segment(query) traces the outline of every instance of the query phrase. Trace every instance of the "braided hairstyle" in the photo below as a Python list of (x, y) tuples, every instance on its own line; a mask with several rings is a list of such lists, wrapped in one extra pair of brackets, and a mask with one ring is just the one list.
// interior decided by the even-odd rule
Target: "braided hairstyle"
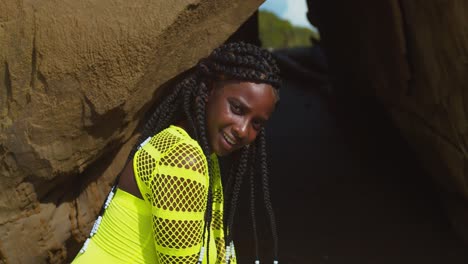
[[(178, 83), (162, 101), (152, 114), (142, 130), (140, 138), (130, 154), (129, 159), (133, 157), (139, 146), (145, 139), (158, 133), (170, 125), (184, 120), (188, 122), (188, 132), (200, 145), (206, 157), (209, 171), (209, 184), (203, 236), (210, 240), (210, 228), (212, 216), (212, 205), (213, 197), (212, 188), (213, 168), (210, 157), (211, 151), (208, 139), (206, 123), (206, 105), (209, 90), (208, 86), (214, 81), (235, 80), (269, 84), (273, 87), (278, 100), (280, 96), (278, 92), (280, 85), (279, 70), (270, 52), (248, 43), (239, 42), (225, 44), (215, 50), (207, 57), (201, 60), (187, 77)], [(237, 158), (232, 158), (229, 180), (225, 187), (225, 209), (224, 222), (225, 246), (230, 245), (232, 241), (232, 228), (240, 191), (244, 176), (250, 174), (251, 211), (255, 245), (255, 252), (258, 260), (258, 243), (255, 219), (254, 198), (255, 193), (253, 177), (256, 170), (262, 177), (263, 189), (265, 206), (269, 215), (271, 229), (274, 242), (274, 259), (277, 259), (278, 247), (278, 240), (276, 230), (276, 224), (270, 198), (268, 184), (268, 176), (265, 143), (265, 133), (263, 128), (253, 143), (238, 150), (239, 155), (230, 155)], [(207, 254), (209, 257), (209, 250), (207, 246)]]

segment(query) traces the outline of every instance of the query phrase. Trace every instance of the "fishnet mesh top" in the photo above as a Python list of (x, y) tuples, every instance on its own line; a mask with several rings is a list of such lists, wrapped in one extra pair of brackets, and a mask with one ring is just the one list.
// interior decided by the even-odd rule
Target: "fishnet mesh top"
[[(202, 241), (204, 222), (204, 216), (206, 208), (209, 182), (207, 161), (199, 144), (188, 135), (181, 127), (171, 126), (153, 137), (136, 152), (133, 162), (136, 181), (145, 201), (152, 206), (152, 228), (158, 263), (196, 263), (199, 257)], [(223, 226), (223, 196), (219, 166), (216, 155), (211, 155), (213, 167), (213, 208), (209, 251), (210, 263), (224, 263), (225, 253)], [(203, 262), (206, 263), (206, 254)], [(235, 259), (230, 263), (236, 263)]]

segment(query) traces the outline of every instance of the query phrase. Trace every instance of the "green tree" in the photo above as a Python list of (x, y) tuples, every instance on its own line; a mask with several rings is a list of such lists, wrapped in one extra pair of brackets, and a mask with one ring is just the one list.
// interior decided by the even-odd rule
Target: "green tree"
[(312, 43), (311, 39), (319, 40), (319, 34), (306, 27), (293, 26), (289, 21), (280, 18), (272, 12), (261, 10), (259, 13), (259, 32), (263, 47), (276, 49), (279, 48), (286, 48), (302, 46), (311, 46)]

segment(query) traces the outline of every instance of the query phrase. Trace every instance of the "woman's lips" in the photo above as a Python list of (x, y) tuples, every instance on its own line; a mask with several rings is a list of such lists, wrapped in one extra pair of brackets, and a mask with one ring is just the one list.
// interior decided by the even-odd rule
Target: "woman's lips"
[(221, 142), (224, 149), (228, 151), (232, 151), (234, 147), (235, 147), (237, 143), (233, 137), (228, 134), (224, 132), (222, 132), (221, 135)]
[(223, 133), (223, 135), (227, 142), (232, 145), (236, 145), (236, 141), (234, 137), (226, 133)]

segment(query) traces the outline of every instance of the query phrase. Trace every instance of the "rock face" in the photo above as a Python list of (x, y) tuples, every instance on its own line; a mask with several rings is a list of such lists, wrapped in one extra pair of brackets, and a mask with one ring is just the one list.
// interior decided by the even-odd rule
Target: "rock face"
[(133, 134), (144, 113), (154, 99), (157, 88), (174, 76), (190, 67), (229, 37), (256, 9), (264, 1), (212, 0), (151, 1), (144, 0), (124, 1), (93, 0), (79, 1), (14, 1), (0, 1), (0, 242), (0, 263), (62, 263), (72, 259), (87, 235), (113, 180), (122, 167), (135, 138)]
[(385, 106), (409, 143), (419, 156), (423, 166), (431, 173), (440, 186), (454, 225), (468, 242), (468, 170), (468, 77), (467, 73), (468, 55), (468, 33), (467, 22), (468, 2), (462, 0), (446, 1), (441, 0), (431, 1), (374, 1), (370, 0), (350, 1), (341, 1), (339, 6), (326, 0), (309, 0), (311, 20), (315, 21), (320, 30), (323, 44), (329, 57), (331, 72), (335, 74), (336, 84), (346, 93), (356, 93), (378, 98)]

